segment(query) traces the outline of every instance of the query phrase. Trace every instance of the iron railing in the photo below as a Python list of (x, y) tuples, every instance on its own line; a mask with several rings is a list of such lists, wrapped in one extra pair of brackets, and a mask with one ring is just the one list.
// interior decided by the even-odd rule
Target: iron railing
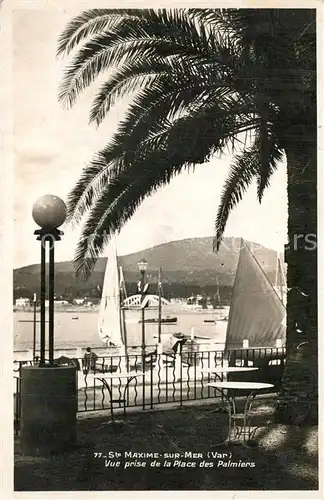
[[(286, 353), (285, 348), (266, 348), (238, 349), (227, 351), (195, 351), (183, 348), (179, 354), (167, 355), (158, 355), (154, 352), (146, 354), (144, 366), (142, 354), (130, 354), (126, 357), (114, 355), (98, 357), (92, 365), (79, 358), (70, 358), (62, 356), (55, 361), (61, 364), (71, 364), (76, 366), (76, 372), (78, 379), (78, 412), (84, 412), (100, 410), (108, 410), (112, 411), (134, 407), (151, 408), (161, 404), (172, 403), (181, 405), (185, 402), (204, 400), (211, 398), (221, 398), (221, 394), (213, 388), (209, 387), (208, 383), (215, 381), (216, 375), (212, 373), (203, 373), (203, 369), (221, 366), (257, 366), (260, 370), (227, 375), (227, 380), (244, 380), (264, 382), (271, 382), (274, 386), (272, 392), (276, 392), (279, 388), (284, 366)], [(15, 371), (14, 376), (16, 381), (14, 403), (15, 428), (18, 433), (20, 417), (20, 392), (21, 370), (22, 366), (27, 364), (32, 365), (33, 361), (15, 362)], [(130, 380), (121, 375), (127, 371), (135, 376)], [(144, 367), (145, 378), (142, 376)]]

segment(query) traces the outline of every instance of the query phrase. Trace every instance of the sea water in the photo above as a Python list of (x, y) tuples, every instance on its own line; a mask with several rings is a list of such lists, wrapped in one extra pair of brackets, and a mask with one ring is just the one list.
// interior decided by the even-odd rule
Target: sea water
[[(79, 311), (59, 310), (55, 312), (54, 332), (56, 356), (72, 354), (75, 356), (89, 346), (94, 349), (100, 349), (104, 347), (98, 335), (98, 310), (80, 310)], [(163, 318), (167, 315), (178, 318), (177, 323), (161, 324), (162, 336), (177, 333), (206, 337), (200, 340), (201, 343), (223, 344), (225, 338), (227, 321), (218, 320), (220, 312), (226, 316), (228, 311), (204, 310), (198, 311), (173, 309), (170, 313), (163, 311)], [(33, 312), (17, 311), (14, 314), (14, 360), (31, 358), (33, 342)], [(140, 347), (142, 338), (141, 310), (126, 310), (125, 318), (128, 346)], [(153, 345), (157, 344), (158, 324), (145, 323), (145, 345)], [(145, 319), (152, 318), (157, 318), (158, 310), (145, 310)], [(39, 348), (40, 323), (36, 322), (36, 355)], [(39, 321), (41, 315), (37, 311), (37, 320)], [(216, 323), (212, 323), (212, 319), (216, 319)]]

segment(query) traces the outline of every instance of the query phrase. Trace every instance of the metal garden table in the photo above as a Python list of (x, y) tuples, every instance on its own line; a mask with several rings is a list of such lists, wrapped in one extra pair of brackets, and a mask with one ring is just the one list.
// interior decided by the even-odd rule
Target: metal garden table
[[(246, 372), (255, 371), (259, 369), (258, 367), (233, 367), (215, 366), (217, 367), (201, 369), (202, 373), (209, 374), (213, 374), (217, 377), (219, 381), (223, 382), (223, 375), (227, 373), (231, 373)], [(221, 392), (222, 404), (224, 403), (224, 395), (222, 390)], [(225, 410), (226, 412), (226, 407)], [(215, 411), (217, 410), (212, 410)]]
[[(117, 373), (94, 375), (95, 379), (100, 381), (103, 385), (108, 391), (110, 396), (110, 403), (111, 419), (113, 422), (114, 418), (113, 407), (113, 403), (123, 403), (124, 411), (124, 417), (126, 420), (126, 393), (132, 380), (136, 379), (138, 377), (143, 377), (144, 373), (142, 372), (129, 372), (119, 373), (115, 372)], [(126, 379), (126, 383), (124, 387), (122, 397), (117, 399), (113, 399), (113, 395), (112, 382), (113, 379)], [(111, 380), (111, 384), (107, 383)]]
[[(251, 417), (250, 413), (252, 409), (252, 405), (255, 397), (258, 391), (273, 387), (274, 384), (254, 382), (238, 382), (219, 381), (207, 384), (208, 386), (221, 390), (223, 395), (226, 400), (228, 406), (229, 426), (227, 439), (223, 443), (235, 441), (243, 435), (243, 443), (246, 444), (246, 435), (250, 440), (251, 432)], [(243, 413), (238, 413), (236, 407), (236, 391), (246, 391), (246, 399)], [(243, 421), (243, 426), (237, 426), (237, 421)], [(232, 439), (232, 432), (234, 435), (234, 439)]]

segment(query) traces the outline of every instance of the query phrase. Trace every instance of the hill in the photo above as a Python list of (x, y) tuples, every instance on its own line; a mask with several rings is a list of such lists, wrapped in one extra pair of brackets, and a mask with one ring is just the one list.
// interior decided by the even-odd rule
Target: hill
[[(147, 277), (152, 284), (151, 289), (154, 294), (157, 281), (159, 266), (163, 268), (163, 285), (166, 296), (184, 296), (201, 291), (207, 293), (212, 293), (216, 290), (217, 277), (221, 288), (231, 289), (233, 285), (237, 266), (241, 241), (239, 238), (225, 238), (218, 253), (214, 253), (212, 249), (212, 237), (193, 238), (170, 242), (146, 249), (142, 251), (118, 257), (119, 263), (123, 268), (125, 280), (128, 286), (129, 293), (133, 293), (139, 277), (137, 262), (143, 258), (148, 262)], [(57, 262), (56, 267), (56, 294), (72, 297), (87, 295), (92, 296), (99, 296), (98, 289), (102, 285), (106, 262), (106, 258), (100, 258), (87, 282), (75, 278), (72, 262)], [(16, 296), (27, 296), (31, 293), (38, 293), (39, 287), (40, 265), (37, 264), (14, 270), (14, 287)], [(276, 269), (276, 252), (254, 243), (247, 242), (258, 261), (271, 281), (274, 282)]]

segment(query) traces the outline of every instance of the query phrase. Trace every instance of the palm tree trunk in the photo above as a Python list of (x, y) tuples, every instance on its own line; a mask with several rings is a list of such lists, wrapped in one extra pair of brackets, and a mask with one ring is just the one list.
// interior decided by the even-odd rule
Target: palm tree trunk
[(286, 150), (288, 178), (288, 239), (289, 243), (285, 251), (285, 258), (287, 265), (287, 356), (278, 405), (277, 414), (279, 421), (287, 423), (302, 423), (310, 418), (317, 421), (318, 403), (318, 354), (317, 331), (317, 181), (316, 145), (300, 141), (300, 143), (287, 144)]

